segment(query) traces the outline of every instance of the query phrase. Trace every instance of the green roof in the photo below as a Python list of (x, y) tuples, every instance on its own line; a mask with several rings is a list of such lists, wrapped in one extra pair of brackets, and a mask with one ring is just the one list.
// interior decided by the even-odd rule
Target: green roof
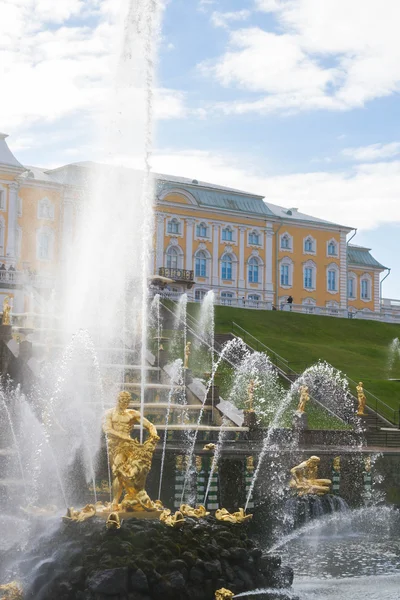
[(370, 253), (370, 249), (364, 247), (352, 245), (348, 245), (348, 264), (354, 266), (369, 267), (383, 269), (388, 269), (376, 260)]

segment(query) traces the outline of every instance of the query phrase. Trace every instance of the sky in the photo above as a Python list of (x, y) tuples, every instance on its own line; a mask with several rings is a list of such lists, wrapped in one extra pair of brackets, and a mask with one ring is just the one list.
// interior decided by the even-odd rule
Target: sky
[[(358, 229), (352, 242), (372, 248), (374, 257), (393, 270), (383, 286), (384, 297), (400, 298), (400, 119), (400, 45), (398, 41), (399, 0), (184, 0), (164, 0), (158, 46), (154, 112), (156, 118), (152, 162), (154, 171), (194, 178), (261, 194), (269, 201)], [(0, 130), (9, 134), (8, 144), (21, 163), (49, 168), (82, 160), (107, 160), (107, 152), (94, 143), (101, 102), (112, 80), (112, 53), (116, 45), (125, 8), (119, 0), (3, 0), (0, 12), (0, 40), (1, 58)]]

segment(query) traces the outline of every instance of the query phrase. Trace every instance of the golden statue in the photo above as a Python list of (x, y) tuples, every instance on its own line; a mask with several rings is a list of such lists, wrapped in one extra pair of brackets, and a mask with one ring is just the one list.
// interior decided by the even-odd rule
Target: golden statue
[(364, 459), (364, 464), (365, 472), (370, 472), (371, 470), (371, 456), (366, 456)]
[[(117, 407), (109, 410), (105, 413), (103, 429), (107, 436), (109, 453), (109, 459), (113, 478), (112, 487), (113, 495), (112, 510), (139, 511), (151, 511), (160, 509), (160, 502), (155, 503), (149, 497), (145, 490), (146, 479), (151, 467), (152, 459), (159, 438), (155, 426), (145, 418), (143, 418), (143, 425), (149, 433), (148, 439), (142, 444), (131, 438), (130, 434), (135, 424), (141, 422), (141, 416), (139, 411), (128, 409), (131, 398), (129, 392), (124, 391), (119, 393), (117, 401)], [(120, 503), (123, 492), (125, 493), (124, 497)]]
[(215, 592), (215, 600), (230, 600), (234, 597), (234, 593), (231, 591), (225, 588), (221, 588)]
[(183, 503), (180, 507), (179, 511), (185, 516), (195, 518), (202, 518), (208, 516), (210, 513), (206, 511), (206, 509), (203, 505), (199, 505), (199, 507), (198, 508), (194, 508), (189, 505)]
[(191, 353), (191, 343), (189, 340), (186, 344), (184, 352), (184, 369), (187, 369), (188, 367), (189, 358)]
[(358, 386), (356, 386), (358, 401), (358, 407), (357, 416), (365, 416), (366, 397), (364, 393), (363, 384), (362, 382), (359, 382)]
[(172, 514), (170, 509), (166, 509), (161, 512), (159, 519), (163, 523), (168, 526), (176, 528), (183, 526), (185, 519), (181, 511), (176, 511), (175, 514)]
[(341, 467), (340, 460), (341, 462), (340, 456), (338, 456), (334, 458), (333, 463), (333, 470), (337, 472), (340, 472)]
[(259, 381), (254, 379), (251, 379), (248, 385), (247, 390), (247, 399), (244, 403), (249, 405), (248, 411), (250, 412), (254, 412), (253, 406), (254, 394), (255, 390), (259, 387)]
[(290, 487), (296, 489), (299, 496), (307, 495), (310, 494), (323, 495), (329, 492), (332, 482), (328, 479), (318, 479), (317, 477), (320, 458), (316, 456), (311, 456), (309, 459), (304, 461), (297, 466), (293, 467), (290, 471), (293, 477), (290, 482)]
[(251, 455), (246, 457), (246, 468), (249, 472), (250, 471), (254, 470), (254, 456)]
[(0, 600), (23, 600), (23, 593), (21, 587), (17, 584), (18, 583), (14, 581), (8, 584), (0, 585)]
[(310, 399), (308, 386), (304, 385), (300, 387), (300, 396), (299, 403), (297, 408), (297, 412), (304, 413), (305, 411), (306, 405), (307, 403)]
[(64, 522), (68, 522), (72, 521), (77, 522), (82, 522), (86, 520), (95, 516), (96, 514), (96, 506), (92, 504), (87, 504), (84, 508), (80, 510), (76, 510), (72, 507), (67, 509), (67, 514), (62, 518)]
[(106, 522), (106, 528), (109, 529), (120, 529), (121, 527), (121, 523), (120, 518), (118, 512), (112, 512), (108, 517), (107, 521)]
[(214, 451), (216, 447), (216, 444), (212, 443), (207, 443), (203, 448), (203, 450), (210, 451)]
[(239, 508), (237, 512), (229, 513), (227, 509), (223, 508), (216, 510), (215, 515), (216, 519), (220, 521), (234, 523), (242, 523), (246, 521), (251, 519), (253, 515), (251, 514), (246, 515), (244, 508)]
[(7, 296), (4, 298), (3, 305), (2, 325), (10, 325), (11, 323), (11, 308), (12, 308), (9, 302), (10, 298), (11, 297)]

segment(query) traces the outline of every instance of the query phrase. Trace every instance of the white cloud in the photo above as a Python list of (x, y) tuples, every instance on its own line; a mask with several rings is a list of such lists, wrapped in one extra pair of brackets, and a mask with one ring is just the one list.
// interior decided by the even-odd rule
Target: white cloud
[(244, 9), (239, 11), (229, 12), (225, 12), (213, 11), (211, 16), (211, 20), (212, 24), (216, 27), (228, 28), (231, 23), (234, 22), (243, 21), (249, 18), (252, 13), (248, 10)]
[(400, 204), (399, 200), (400, 180), (400, 160), (387, 163), (363, 164), (337, 173), (323, 172), (296, 173), (279, 176), (269, 176), (254, 169), (251, 158), (188, 149), (180, 152), (167, 151), (155, 153), (153, 157), (153, 169), (158, 172), (184, 176), (264, 195), (268, 202), (288, 207), (295, 206), (302, 212), (334, 222), (367, 230), (386, 224), (400, 223)]
[(399, 155), (400, 153), (400, 142), (394, 142), (386, 144), (379, 143), (365, 146), (350, 148), (346, 148), (342, 150), (342, 155), (358, 162), (367, 161), (375, 161), (383, 159), (389, 159)]
[(363, 106), (370, 100), (390, 95), (400, 90), (400, 49), (397, 24), (400, 19), (400, 3), (396, 0), (387, 0), (383, 3), (378, 0), (303, 0), (258, 0), (255, 6), (260, 10), (268, 12), (274, 11), (280, 33), (263, 31), (259, 28), (248, 28), (232, 32), (228, 49), (221, 57), (201, 67), (224, 85), (239, 87), (250, 92), (256, 92), (258, 97), (224, 104), (220, 107), (226, 112), (241, 113), (253, 111), (264, 113), (277, 110), (292, 111), (316, 109), (345, 110)]

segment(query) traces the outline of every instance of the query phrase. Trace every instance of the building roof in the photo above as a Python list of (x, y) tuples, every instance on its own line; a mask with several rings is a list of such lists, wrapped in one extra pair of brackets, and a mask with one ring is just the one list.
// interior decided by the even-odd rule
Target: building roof
[(23, 166), (15, 157), (12, 153), (7, 144), (6, 139), (8, 135), (4, 133), (0, 133), (0, 164), (5, 166), (19, 169), (24, 170)]
[(370, 248), (349, 244), (347, 252), (348, 264), (354, 266), (366, 267), (370, 267), (379, 269), (383, 270), (388, 268), (377, 261), (370, 253)]
[(287, 220), (300, 221), (325, 225), (337, 227), (348, 230), (353, 228), (346, 226), (325, 220), (300, 212), (299, 212), (297, 208), (287, 208), (267, 202), (264, 202), (276, 216)]

